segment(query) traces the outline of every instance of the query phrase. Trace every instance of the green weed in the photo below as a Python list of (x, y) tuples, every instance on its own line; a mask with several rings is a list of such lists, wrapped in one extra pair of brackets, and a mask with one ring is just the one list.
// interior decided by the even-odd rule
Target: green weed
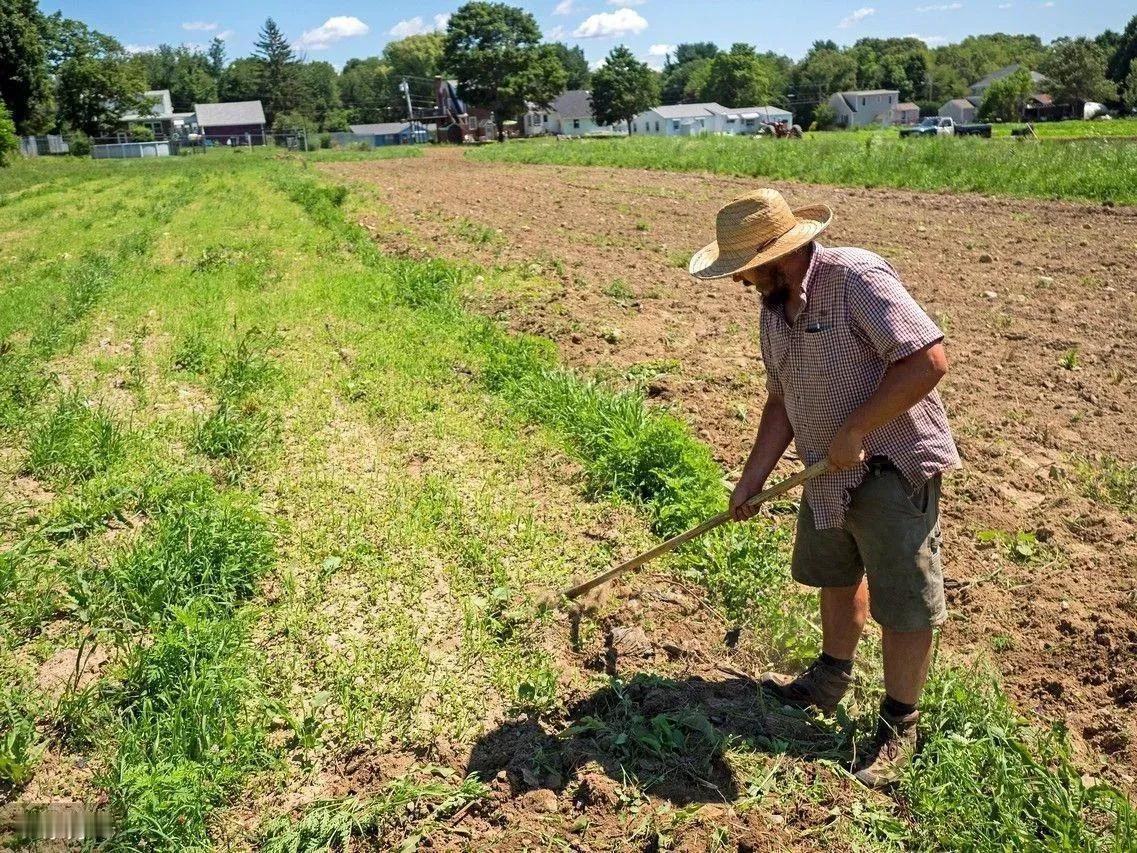
[(990, 529), (977, 532), (976, 537), (979, 543), (1001, 547), (1006, 555), (1011, 559), (1020, 563), (1031, 563), (1043, 556), (1043, 548), (1034, 533), (1022, 531), (1011, 532)]
[(1064, 353), (1060, 360), (1060, 365), (1067, 370), (1073, 370), (1078, 367), (1079, 361), (1079, 356), (1076, 348), (1072, 348)]
[(20, 698), (6, 692), (0, 699), (0, 788), (17, 789), (25, 785), (31, 778), (42, 756), (45, 746), (36, 730), (34, 717), (27, 713)]
[(1132, 512), (1137, 509), (1137, 466), (1124, 463), (1110, 455), (1101, 455), (1095, 458), (1080, 456), (1074, 458), (1075, 474), (1081, 490), (1084, 495), (1094, 501), (1111, 505), (1123, 512)]
[(109, 413), (97, 406), (90, 406), (74, 391), (62, 396), (33, 435), (25, 464), (26, 471), (38, 477), (47, 478), (61, 484), (83, 481), (109, 468), (123, 457), (125, 449), (124, 435)]

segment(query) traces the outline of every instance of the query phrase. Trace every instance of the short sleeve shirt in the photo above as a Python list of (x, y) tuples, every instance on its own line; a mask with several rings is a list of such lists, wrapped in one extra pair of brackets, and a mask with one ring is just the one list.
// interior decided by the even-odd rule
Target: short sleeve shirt
[[(834, 436), (847, 417), (875, 392), (889, 365), (943, 339), (943, 333), (910, 295), (891, 266), (881, 257), (864, 249), (823, 247), (815, 243), (812, 259), (802, 284), (804, 308), (791, 326), (780, 308), (762, 308), (760, 337), (769, 393), (782, 398), (794, 432), (797, 454), (807, 465), (825, 459)], [(959, 458), (940, 396), (935, 389), (906, 412), (864, 438), (865, 457), (887, 456), (915, 487), (941, 471), (959, 467)], [(863, 467), (825, 474), (805, 484), (805, 494), (819, 529), (842, 527), (850, 491), (860, 484), (865, 472)]]

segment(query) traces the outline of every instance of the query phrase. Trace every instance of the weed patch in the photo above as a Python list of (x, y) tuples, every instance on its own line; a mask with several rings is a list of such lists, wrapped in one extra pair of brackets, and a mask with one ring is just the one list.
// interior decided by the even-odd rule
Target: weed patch
[(88, 405), (76, 392), (63, 395), (33, 435), (25, 465), (26, 470), (35, 476), (63, 484), (86, 480), (112, 466), (123, 457), (125, 446), (124, 435), (109, 413), (100, 408)]

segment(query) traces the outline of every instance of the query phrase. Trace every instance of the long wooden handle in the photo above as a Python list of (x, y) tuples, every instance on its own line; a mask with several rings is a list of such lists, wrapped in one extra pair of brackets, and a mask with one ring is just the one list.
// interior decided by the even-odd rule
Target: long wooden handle
[[(574, 599), (586, 593), (626, 572), (639, 567), (730, 520), (732, 515), (729, 510), (711, 517), (697, 526), (675, 536), (647, 551), (583, 583), (569, 589), (562, 594), (569, 599)], [(822, 460), (783, 480), (755, 495), (746, 501), (746, 506), (753, 507), (782, 494), (796, 486), (822, 474), (828, 469), (828, 460)]]

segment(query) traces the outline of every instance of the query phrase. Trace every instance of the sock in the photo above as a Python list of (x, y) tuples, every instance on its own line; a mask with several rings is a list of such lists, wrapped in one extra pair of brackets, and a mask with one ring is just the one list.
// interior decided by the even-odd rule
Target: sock
[(820, 660), (827, 665), (841, 670), (845, 675), (852, 675), (853, 660), (845, 660), (836, 658), (822, 651), (820, 656)]
[(915, 711), (917, 707), (916, 703), (910, 704), (901, 702), (886, 694), (881, 706), (881, 710), (883, 715), (893, 718), (897, 718), (909, 715)]

